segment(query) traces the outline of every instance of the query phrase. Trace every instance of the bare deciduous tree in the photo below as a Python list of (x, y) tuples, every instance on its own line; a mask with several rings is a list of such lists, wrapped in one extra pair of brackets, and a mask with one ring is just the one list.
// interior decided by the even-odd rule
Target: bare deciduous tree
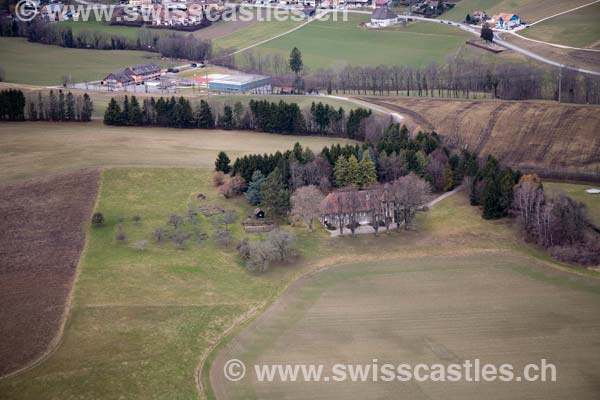
[(324, 197), (319, 189), (313, 185), (301, 187), (295, 191), (291, 198), (292, 206), (292, 214), (300, 216), (305, 222), (309, 231), (312, 231), (313, 227), (313, 220), (319, 216), (319, 206)]

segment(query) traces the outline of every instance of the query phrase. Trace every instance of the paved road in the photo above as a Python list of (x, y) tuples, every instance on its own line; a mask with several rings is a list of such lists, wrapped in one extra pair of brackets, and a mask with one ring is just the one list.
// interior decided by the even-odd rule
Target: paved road
[[(544, 63), (561, 68), (569, 69), (598, 76), (600, 76), (600, 71), (595, 71), (571, 66), (563, 64), (540, 55), (536, 53), (504, 40), (496, 32), (495, 37), (496, 43), (507, 48)], [(399, 15), (400, 18), (405, 19), (417, 20), (432, 23), (439, 23), (454, 26), (478, 37), (481, 34), (479, 30), (467, 24), (441, 19), (434, 19), (411, 15)], [(255, 44), (239, 50), (231, 54), (237, 54), (254, 47), (285, 35), (299, 29), (328, 12), (335, 11), (370, 15), (372, 11), (348, 10), (324, 10), (325, 12), (317, 15), (291, 30)], [(274, 6), (273, 8), (285, 9), (289, 10), (289, 7)], [(600, 1), (596, 0), (590, 4)], [(574, 10), (569, 10), (566, 13)], [(264, 8), (266, 6), (260, 6)]]
[[(600, 71), (595, 71), (566, 65), (550, 59), (502, 39), (500, 35), (496, 31), (494, 42), (502, 46), (522, 54), (526, 56), (556, 67), (569, 69), (598, 76), (600, 76)], [(434, 19), (416, 16), (399, 15), (400, 18), (418, 20), (433, 23), (441, 23), (453, 26), (475, 35), (479, 37), (480, 31), (469, 25), (452, 21), (441, 19)], [(347, 12), (369, 14), (371, 13), (364, 11), (349, 11)]]

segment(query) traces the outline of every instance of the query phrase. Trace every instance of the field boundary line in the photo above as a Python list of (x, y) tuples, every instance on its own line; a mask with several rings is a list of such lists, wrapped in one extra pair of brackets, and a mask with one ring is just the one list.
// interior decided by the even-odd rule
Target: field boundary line
[[(372, 255), (354, 255), (328, 257), (320, 260), (316, 260), (308, 265), (309, 270), (300, 274), (285, 285), (277, 295), (271, 300), (259, 306), (255, 306), (243, 314), (232, 323), (215, 341), (202, 355), (198, 366), (195, 371), (196, 386), (199, 393), (199, 398), (204, 400), (208, 399), (205, 386), (202, 382), (202, 374), (206, 365), (206, 362), (213, 352), (237, 329), (250, 322), (255, 318), (268, 311), (271, 306), (281, 298), (283, 294), (287, 291), (294, 285), (300, 284), (305, 280), (310, 278), (331, 268), (340, 267), (351, 264), (375, 260), (383, 261), (419, 259), (423, 255), (417, 254), (404, 255), (394, 254), (390, 256)], [(472, 253), (502, 253), (511, 252), (508, 249), (473, 249)], [(432, 257), (447, 257), (447, 255), (441, 254), (437, 254)], [(536, 259), (537, 258), (524, 254), (525, 257)], [(312, 265), (316, 269), (310, 269)]]
[[(84, 245), (81, 250), (72, 283), (62, 315), (58, 330), (53, 338), (50, 342), (46, 351), (37, 358), (28, 363), (22, 367), (6, 375), (0, 376), (0, 380), (11, 378), (22, 374), (44, 363), (60, 346), (64, 337), (63, 333), (68, 319), (71, 313), (75, 289), (80, 273), (82, 267), (81, 263), (84, 255), (88, 248), (89, 242), (89, 226), (86, 230)], [(102, 169), (98, 168), (90, 168), (90, 170), (98, 172), (98, 182), (94, 204), (86, 221), (90, 222), (93, 212), (97, 209), (102, 182)]]
[(580, 6), (564, 11), (538, 20), (528, 25), (529, 26), (533, 26), (537, 24), (556, 17), (565, 14), (587, 7), (596, 3), (600, 2), (600, 0), (596, 0), (589, 3), (584, 4)]
[(253, 48), (269, 42), (276, 39), (286, 35), (300, 29), (309, 24), (315, 20), (320, 18), (330, 12), (330, 10), (325, 10), (325, 11), (311, 18), (299, 25), (289, 30), (258, 42), (251, 45), (235, 51), (227, 55), (232, 56), (236, 55)]
[(564, 45), (559, 44), (555, 43), (547, 42), (523, 36), (516, 32), (512, 31), (510, 33), (515, 36), (521, 38), (521, 39), (546, 45), (558, 48), (572, 50), (576, 50), (592, 52), (600, 52), (600, 49), (583, 48)]

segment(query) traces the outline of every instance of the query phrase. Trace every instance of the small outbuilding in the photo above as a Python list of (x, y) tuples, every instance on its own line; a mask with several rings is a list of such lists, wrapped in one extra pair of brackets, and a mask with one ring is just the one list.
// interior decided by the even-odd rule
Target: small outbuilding
[(259, 208), (257, 208), (254, 210), (254, 214), (257, 219), (263, 219), (265, 218), (265, 214), (263, 210)]

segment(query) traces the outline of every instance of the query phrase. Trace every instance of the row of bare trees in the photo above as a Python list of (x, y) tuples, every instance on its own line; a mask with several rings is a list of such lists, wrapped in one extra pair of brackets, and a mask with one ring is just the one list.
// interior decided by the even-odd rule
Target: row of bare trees
[(527, 238), (546, 248), (549, 248), (553, 256), (563, 261), (585, 265), (595, 265), (600, 263), (600, 244), (597, 236), (592, 233), (594, 228), (584, 204), (574, 200), (562, 192), (545, 191), (538, 175), (524, 175), (514, 189), (513, 211)]
[[(448, 59), (443, 65), (432, 63), (423, 67), (416, 67), (405, 65), (348, 66), (310, 71), (303, 77), (306, 91), (325, 91), (339, 93), (421, 96), (455, 98), (475, 98), (484, 96), (497, 98), (517, 100), (535, 99), (556, 100), (573, 103), (585, 103), (596, 104), (600, 103), (600, 77), (578, 72), (572, 69), (563, 68), (562, 70), (537, 67), (520, 63), (489, 63), (477, 58), (464, 58), (457, 56)], [(279, 54), (254, 49), (246, 52), (235, 60), (230, 57), (217, 58), (214, 62), (254, 73), (271, 74), (275, 85), (283, 87), (292, 87), (295, 76), (290, 70), (285, 58)]]

